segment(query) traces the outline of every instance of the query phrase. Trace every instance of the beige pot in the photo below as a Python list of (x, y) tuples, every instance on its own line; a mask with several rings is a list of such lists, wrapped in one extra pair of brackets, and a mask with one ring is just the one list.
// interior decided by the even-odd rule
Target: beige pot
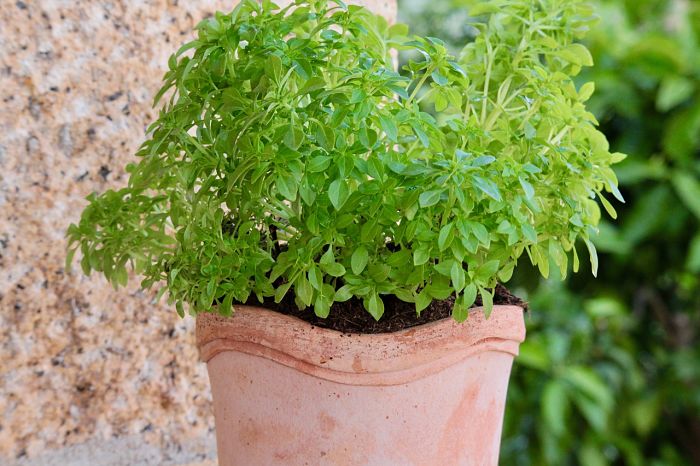
[(507, 385), (512, 362), (525, 335), (523, 309), (513, 306), (496, 306), (488, 320), (479, 309), (473, 310), (464, 325), (448, 319), (393, 333), (368, 335), (346, 334), (313, 326), (299, 319), (261, 308), (238, 306), (234, 317), (226, 318), (213, 314), (200, 314), (197, 318), (197, 339), (201, 357), (207, 364), (212, 388), (219, 460), (221, 465), (273, 466), (280, 465), (484, 466), (497, 464)]

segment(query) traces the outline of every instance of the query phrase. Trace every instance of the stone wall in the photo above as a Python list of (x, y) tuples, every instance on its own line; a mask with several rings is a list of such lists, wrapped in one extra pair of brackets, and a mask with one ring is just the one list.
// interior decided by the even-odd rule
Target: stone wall
[[(150, 105), (166, 67), (168, 55), (192, 37), (196, 22), (217, 10), (229, 11), (235, 2), (219, 0), (92, 0), (3, 0), (0, 7), (0, 273), (0, 464), (214, 464), (215, 450), (209, 388), (205, 366), (197, 361), (192, 319), (182, 320), (164, 304), (154, 304), (152, 294), (139, 292), (136, 279), (126, 290), (113, 291), (98, 275), (90, 278), (64, 271), (65, 228), (78, 219), (86, 195), (122, 185), (127, 181), (123, 168), (143, 139), (145, 127), (157, 115)], [(395, 0), (364, 0), (382, 14), (395, 15)]]

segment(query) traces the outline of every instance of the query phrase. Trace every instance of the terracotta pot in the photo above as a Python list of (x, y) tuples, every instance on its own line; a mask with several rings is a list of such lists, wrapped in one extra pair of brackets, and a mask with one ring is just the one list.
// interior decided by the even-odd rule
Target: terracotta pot
[(481, 310), (473, 310), (464, 325), (448, 319), (393, 333), (368, 335), (346, 334), (313, 326), (299, 319), (261, 308), (238, 306), (234, 317), (226, 318), (213, 314), (200, 314), (197, 318), (197, 341), (202, 359), (207, 363), (212, 388), (219, 460), (221, 465), (275, 466), (280, 465), (484, 466), (497, 464), (507, 385), (512, 362), (525, 335), (523, 309), (513, 306), (495, 306), (490, 318), (486, 320)]

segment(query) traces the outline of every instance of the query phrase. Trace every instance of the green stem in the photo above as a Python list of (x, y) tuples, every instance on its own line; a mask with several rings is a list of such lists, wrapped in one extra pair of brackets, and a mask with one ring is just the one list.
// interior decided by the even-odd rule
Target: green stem
[(434, 71), (434, 65), (430, 65), (419, 81), (415, 87), (412, 93), (407, 102), (407, 105), (413, 101), (415, 97), (422, 88), (430, 74)]
[(488, 54), (485, 58), (486, 62), (486, 69), (484, 86), (483, 95), (481, 117), (481, 124), (483, 125), (486, 120), (486, 116), (488, 103), (488, 97), (491, 75), (493, 60), (494, 60), (493, 51), (490, 41), (486, 39), (485, 43), (487, 48)]

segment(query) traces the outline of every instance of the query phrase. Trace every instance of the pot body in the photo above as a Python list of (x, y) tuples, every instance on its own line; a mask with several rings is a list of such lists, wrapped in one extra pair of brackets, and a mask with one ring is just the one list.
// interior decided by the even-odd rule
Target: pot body
[(444, 466), (449, 465), (489, 466), (497, 464), (507, 385), (513, 359), (525, 334), (522, 309), (514, 306), (496, 306), (490, 318), (485, 319), (481, 310), (472, 310), (466, 323), (459, 324), (449, 319), (389, 334), (351, 335), (315, 327), (298, 319), (263, 309), (238, 306), (234, 317), (227, 319), (211, 314), (198, 315), (197, 334), (202, 359), (207, 361), (213, 396), (219, 460), (221, 465), (281, 466), (302, 465)]

